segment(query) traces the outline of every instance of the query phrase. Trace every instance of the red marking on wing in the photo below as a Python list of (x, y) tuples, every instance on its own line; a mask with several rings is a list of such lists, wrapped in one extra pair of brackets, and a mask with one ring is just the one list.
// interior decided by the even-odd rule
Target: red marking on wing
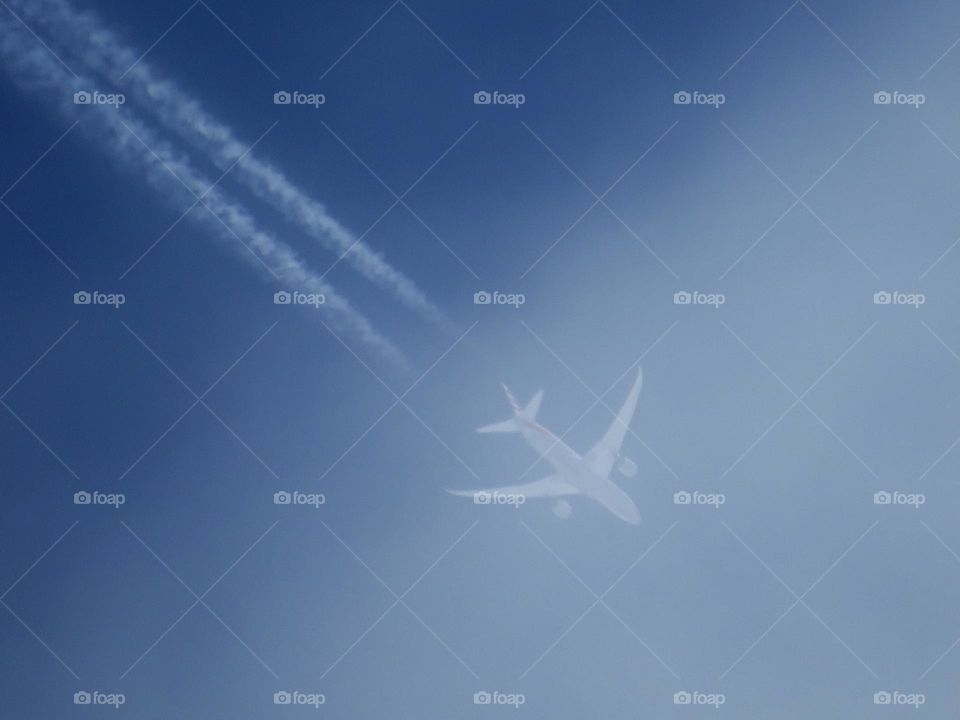
[(530, 425), (535, 429), (550, 438), (555, 438), (556, 436), (548, 429), (536, 422), (531, 422)]

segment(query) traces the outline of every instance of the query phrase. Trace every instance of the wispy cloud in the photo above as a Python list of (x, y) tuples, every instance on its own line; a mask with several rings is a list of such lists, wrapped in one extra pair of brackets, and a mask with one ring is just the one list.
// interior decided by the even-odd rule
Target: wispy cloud
[(441, 310), (427, 298), (417, 285), (331, 215), (323, 204), (312, 198), (273, 166), (257, 158), (229, 127), (206, 111), (200, 102), (172, 81), (159, 77), (139, 53), (127, 46), (93, 14), (76, 10), (63, 0), (9, 0), (28, 22), (42, 28), (76, 63), (115, 81), (122, 77), (121, 86), (143, 112), (151, 112), (156, 119), (207, 156), (222, 170), (235, 166), (232, 173), (262, 200), (270, 204), (288, 220), (300, 226), (308, 235), (356, 269), (365, 278), (388, 291), (403, 304), (440, 326), (450, 330), (451, 325)]
[[(247, 209), (195, 168), (185, 156), (163, 140), (127, 107), (119, 109), (106, 105), (89, 105), (82, 108), (85, 118), (81, 126), (88, 136), (124, 165), (145, 172), (148, 180), (174, 208), (194, 206), (193, 213), (196, 220), (209, 226), (236, 255), (273, 280), (306, 292), (324, 293), (324, 309), (335, 324), (350, 332), (390, 360), (405, 366), (406, 362), (401, 352), (323, 278), (307, 266), (292, 248), (261, 228)], [(0, 55), (13, 80), (27, 91), (38, 92), (52, 102), (67, 118), (74, 119), (78, 108), (73, 104), (73, 93), (98, 86), (91, 79), (75, 74), (38, 42), (25, 26), (9, 14), (0, 14)]]

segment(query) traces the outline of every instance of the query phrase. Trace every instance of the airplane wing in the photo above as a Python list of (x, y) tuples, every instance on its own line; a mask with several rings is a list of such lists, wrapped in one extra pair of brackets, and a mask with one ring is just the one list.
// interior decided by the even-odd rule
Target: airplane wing
[(589, 451), (585, 457), (586, 462), (593, 471), (602, 477), (608, 477), (619, 456), (620, 450), (634, 413), (642, 384), (642, 370), (639, 370), (636, 380), (619, 412), (603, 438)]
[(480, 494), (492, 495), (496, 494), (505, 495), (522, 495), (526, 498), (543, 497), (558, 497), (579, 494), (579, 490), (569, 483), (563, 480), (557, 475), (553, 475), (525, 484), (477, 490), (447, 490), (450, 494), (467, 497), (474, 497)]

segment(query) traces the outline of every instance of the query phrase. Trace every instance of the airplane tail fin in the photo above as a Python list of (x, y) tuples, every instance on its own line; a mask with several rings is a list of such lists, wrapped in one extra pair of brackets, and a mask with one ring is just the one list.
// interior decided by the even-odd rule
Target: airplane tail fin
[(523, 409), (520, 414), (523, 418), (531, 422), (535, 420), (540, 407), (543, 395), (543, 390), (538, 390), (533, 397)]
[(520, 427), (515, 418), (520, 418), (532, 423), (536, 418), (543, 396), (543, 390), (538, 390), (525, 407), (521, 407), (507, 386), (503, 384), (503, 387), (514, 413), (514, 417), (507, 420), (478, 428), (476, 432), (488, 433), (519, 432)]

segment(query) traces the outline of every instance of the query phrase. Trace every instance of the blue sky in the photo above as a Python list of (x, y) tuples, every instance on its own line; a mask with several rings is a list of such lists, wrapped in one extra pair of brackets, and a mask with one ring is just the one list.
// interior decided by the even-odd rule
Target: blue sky
[[(14, 715), (36, 717), (585, 717), (876, 717), (875, 692), (942, 718), (958, 703), (960, 535), (956, 528), (960, 370), (958, 211), (960, 11), (949, 2), (490, 2), (302, 3), (8, 0), (0, 10), (2, 156), (0, 226), (4, 243), (0, 431), (4, 500), (0, 507), (0, 688)], [(533, 499), (519, 508), (481, 506), (443, 491), (531, 481), (549, 471), (518, 438), (473, 433), (509, 412), (500, 381), (524, 399), (546, 389), (539, 420), (583, 453), (607, 430), (639, 364), (646, 379), (624, 452), (639, 465), (636, 478), (616, 477), (644, 518), (636, 528), (581, 500), (566, 521)], [(275, 692), (323, 694), (321, 707), (275, 705)], [(274, 504), (280, 491), (323, 494), (322, 506)], [(275, 304), (275, 292), (324, 294), (320, 306)], [(123, 706), (73, 704), (76, 693), (123, 694)], [(520, 707), (475, 705), (478, 691), (524, 697)], [(521, 106), (473, 103), (479, 91), (524, 95)], [(74, 504), (82, 491), (123, 495), (122, 506)], [(124, 104), (74, 104), (74, 92), (123, 94)], [(523, 295), (522, 306), (474, 303), (482, 291)], [(724, 698), (719, 708), (675, 704), (682, 691)], [(276, 92), (323, 94), (323, 104), (275, 104)], [(123, 295), (123, 305), (74, 303), (75, 292)], [(676, 504), (683, 491), (723, 496), (722, 506)], [(681, 92), (722, 95), (722, 104), (675, 103)], [(682, 291), (723, 301), (678, 305)], [(885, 490), (901, 502), (875, 504)]]

